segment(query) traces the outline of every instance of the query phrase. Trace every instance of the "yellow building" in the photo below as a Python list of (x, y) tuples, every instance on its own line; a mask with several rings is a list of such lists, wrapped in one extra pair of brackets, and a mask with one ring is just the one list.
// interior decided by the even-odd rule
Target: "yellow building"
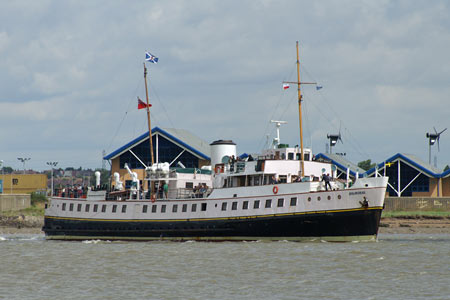
[(0, 192), (2, 191), (3, 194), (26, 194), (38, 191), (46, 191), (47, 187), (47, 175), (43, 174), (7, 174), (1, 175), (0, 173), (0, 182), (1, 180), (0, 188)]

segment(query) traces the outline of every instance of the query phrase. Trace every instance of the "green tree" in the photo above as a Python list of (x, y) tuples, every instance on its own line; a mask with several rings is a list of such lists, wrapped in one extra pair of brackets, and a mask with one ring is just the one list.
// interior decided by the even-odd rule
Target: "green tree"
[(366, 171), (376, 166), (376, 163), (371, 163), (371, 159), (367, 159), (367, 160), (359, 162), (358, 165), (358, 167)]
[(448, 165), (446, 165), (443, 171), (445, 172), (446, 171), (450, 169), (450, 166)]

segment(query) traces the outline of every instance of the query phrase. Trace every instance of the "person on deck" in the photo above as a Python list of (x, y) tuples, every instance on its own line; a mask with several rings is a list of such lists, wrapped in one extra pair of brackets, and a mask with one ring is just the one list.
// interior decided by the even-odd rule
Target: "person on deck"
[(328, 187), (329, 187), (331, 191), (332, 188), (331, 187), (329, 174), (323, 174), (322, 179), (323, 182), (324, 180), (325, 184), (326, 191), (328, 191)]
[(165, 199), (168, 199), (168, 185), (166, 181), (165, 180), (163, 187), (164, 195)]

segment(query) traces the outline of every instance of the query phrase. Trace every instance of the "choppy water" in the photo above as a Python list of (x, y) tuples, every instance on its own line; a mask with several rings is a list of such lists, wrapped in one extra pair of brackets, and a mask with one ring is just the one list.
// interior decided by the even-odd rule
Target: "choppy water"
[(378, 242), (355, 243), (239, 242), (214, 243), (192, 242), (103, 242), (95, 241), (73, 242), (46, 241), (42, 235), (0, 235), (0, 299), (426, 299), (450, 299), (450, 235), (393, 235), (380, 235)]

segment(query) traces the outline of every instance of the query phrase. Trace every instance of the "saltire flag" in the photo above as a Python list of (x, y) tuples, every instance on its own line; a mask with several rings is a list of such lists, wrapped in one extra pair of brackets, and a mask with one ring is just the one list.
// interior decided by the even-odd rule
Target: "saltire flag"
[(288, 83), (284, 83), (283, 85), (283, 89), (285, 90), (289, 88), (290, 87)]
[(323, 88), (323, 86), (316, 86), (316, 90), (319, 90)]
[[(138, 109), (140, 109), (147, 108), (147, 104), (144, 102), (138, 97)], [(150, 107), (153, 105), (149, 104), (148, 107)]]
[(152, 53), (146, 52), (145, 55), (145, 60), (149, 62), (157, 64), (156, 63), (158, 62), (158, 58), (151, 54)]

